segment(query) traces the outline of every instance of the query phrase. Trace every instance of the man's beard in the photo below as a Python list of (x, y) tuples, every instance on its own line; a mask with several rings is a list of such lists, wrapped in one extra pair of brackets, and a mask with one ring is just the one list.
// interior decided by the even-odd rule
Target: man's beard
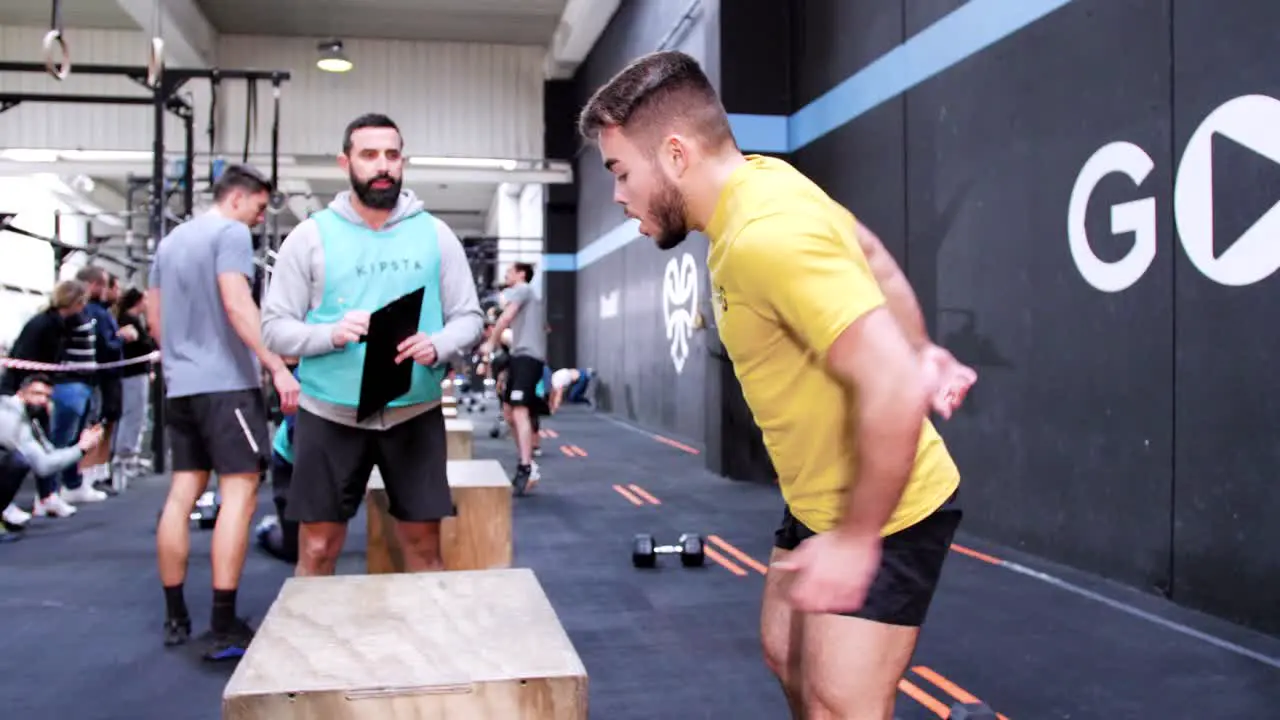
[(686, 203), (675, 184), (663, 178), (660, 187), (651, 204), (651, 213), (654, 218), (656, 229), (652, 238), (659, 249), (664, 251), (675, 248), (687, 238), (689, 231), (687, 224)]
[[(349, 175), (352, 188), (360, 202), (371, 209), (384, 210), (391, 210), (395, 208), (400, 196), (402, 181), (387, 174), (379, 174), (364, 182), (360, 181), (352, 170)], [(373, 188), (373, 183), (380, 180), (390, 181), (386, 188)]]

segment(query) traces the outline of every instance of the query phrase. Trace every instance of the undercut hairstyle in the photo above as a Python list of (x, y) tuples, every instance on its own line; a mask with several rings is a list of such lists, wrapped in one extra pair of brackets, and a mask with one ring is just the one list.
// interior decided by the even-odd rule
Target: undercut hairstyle
[(78, 270), (75, 276), (75, 279), (87, 285), (97, 284), (101, 284), (105, 286), (109, 285), (110, 276), (104, 269), (92, 266), (85, 266)]
[(534, 276), (535, 270), (532, 264), (524, 262), (517, 262), (513, 264), (516, 271), (522, 274), (526, 283), (531, 282)]
[(43, 373), (36, 373), (24, 377), (20, 384), (20, 390), (25, 390), (33, 385), (40, 384), (52, 388), (53, 384), (50, 377)]
[(696, 60), (687, 54), (676, 51), (660, 51), (636, 59), (595, 92), (579, 114), (578, 127), (581, 137), (590, 142), (596, 142), (604, 128), (617, 127), (630, 137), (654, 141), (646, 144), (656, 148), (656, 141), (672, 129), (679, 128), (691, 133), (708, 147), (718, 148), (735, 142), (726, 112), (712, 84)]
[(221, 202), (234, 190), (241, 190), (250, 195), (255, 195), (263, 192), (272, 193), (273, 185), (270, 180), (254, 168), (243, 164), (227, 166), (213, 186), (213, 196), (215, 202)]
[(349, 155), (353, 146), (352, 135), (359, 130), (369, 128), (383, 128), (395, 130), (401, 137), (401, 143), (403, 147), (403, 136), (395, 122), (385, 114), (370, 113), (359, 116), (349, 123), (345, 130), (343, 138), (343, 155)]

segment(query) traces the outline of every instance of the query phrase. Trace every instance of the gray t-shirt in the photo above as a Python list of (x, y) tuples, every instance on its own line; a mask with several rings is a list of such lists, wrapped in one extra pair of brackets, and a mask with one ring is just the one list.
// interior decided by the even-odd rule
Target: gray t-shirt
[(255, 354), (244, 344), (231, 325), (223, 306), (217, 278), (222, 273), (240, 273), (252, 282), (255, 272), (252, 238), (246, 225), (212, 212), (196, 217), (176, 227), (160, 242), (150, 270), (149, 286), (160, 292), (161, 336), (160, 340), (161, 360), (168, 398), (261, 387), (260, 366)]
[(519, 303), (519, 312), (511, 323), (512, 335), (512, 345), (509, 352), (513, 356), (526, 356), (545, 361), (546, 347), (546, 336), (542, 300), (529, 284), (519, 284), (503, 291), (503, 297), (508, 302)]

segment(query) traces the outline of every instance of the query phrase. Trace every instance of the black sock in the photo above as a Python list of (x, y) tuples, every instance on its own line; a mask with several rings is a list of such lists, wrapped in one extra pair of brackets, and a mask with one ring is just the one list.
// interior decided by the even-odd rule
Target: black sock
[(235, 622), (236, 600), (237, 589), (225, 590), (214, 589), (211, 623), (211, 629), (216, 633), (222, 633), (230, 631)]
[(188, 611), (185, 602), (183, 584), (179, 584), (171, 587), (167, 586), (163, 588), (164, 592), (168, 619), (179, 620), (188, 619)]

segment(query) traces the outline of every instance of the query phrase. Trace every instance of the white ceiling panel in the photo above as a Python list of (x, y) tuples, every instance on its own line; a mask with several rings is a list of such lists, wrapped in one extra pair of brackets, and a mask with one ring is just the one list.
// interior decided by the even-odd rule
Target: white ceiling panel
[(211, 23), (222, 33), (288, 36), (422, 40), (534, 45), (545, 46), (550, 44), (566, 0), (197, 0), (199, 6)]

